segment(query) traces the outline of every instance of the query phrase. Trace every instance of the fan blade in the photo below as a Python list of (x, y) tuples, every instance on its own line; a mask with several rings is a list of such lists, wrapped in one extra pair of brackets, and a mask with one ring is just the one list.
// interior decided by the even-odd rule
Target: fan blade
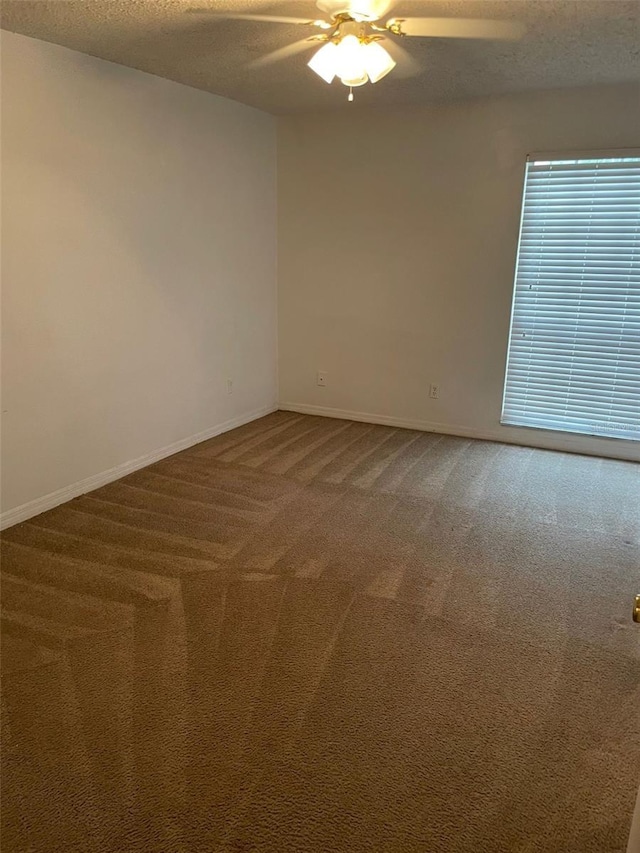
[(317, 46), (327, 43), (316, 38), (302, 40), (289, 44), (281, 48), (271, 52), (250, 62), (247, 67), (251, 69), (256, 69), (267, 66)]
[(316, 21), (306, 18), (249, 14), (243, 14), (225, 13), (213, 8), (201, 7), (203, 8), (193, 7), (184, 11), (190, 14), (204, 14), (218, 18), (222, 20), (232, 20), (287, 24), (294, 25), (302, 25), (325, 24), (325, 22)]
[(435, 18), (398, 18), (387, 21), (387, 28), (399, 24), (402, 33), (408, 36), (415, 36), (441, 38), (451, 38), (513, 40), (519, 39), (524, 35), (526, 28), (522, 23), (505, 21), (477, 19)]
[(391, 76), (395, 78), (407, 78), (415, 76), (423, 72), (423, 68), (420, 64), (406, 49), (393, 39), (388, 38), (383, 40), (382, 45), (389, 53), (396, 63), (396, 67), (393, 71)]

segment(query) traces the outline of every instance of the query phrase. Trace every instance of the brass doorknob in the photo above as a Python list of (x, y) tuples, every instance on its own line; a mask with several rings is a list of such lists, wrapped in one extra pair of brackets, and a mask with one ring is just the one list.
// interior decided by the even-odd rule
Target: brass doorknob
[(633, 621), (640, 624), (640, 595), (636, 595), (634, 603), (633, 612)]

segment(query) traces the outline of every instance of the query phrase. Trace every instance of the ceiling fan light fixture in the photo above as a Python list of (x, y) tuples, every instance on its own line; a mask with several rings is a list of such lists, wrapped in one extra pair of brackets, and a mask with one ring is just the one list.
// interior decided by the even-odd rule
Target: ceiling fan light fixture
[(345, 86), (352, 87), (362, 86), (369, 81), (373, 83), (377, 82), (394, 68), (396, 63), (386, 50), (376, 41), (369, 41), (360, 38), (351, 32), (336, 41), (329, 41), (320, 48), (308, 62), (308, 66), (329, 84), (337, 76)]
[(376, 83), (389, 73), (397, 64), (385, 48), (376, 41), (372, 41), (363, 45), (362, 53), (364, 61), (364, 67), (371, 83)]
[(307, 64), (308, 66), (326, 82), (330, 84), (336, 75), (336, 69), (337, 65), (336, 58), (336, 53), (338, 50), (338, 45), (331, 41), (329, 41), (320, 48), (312, 57)]

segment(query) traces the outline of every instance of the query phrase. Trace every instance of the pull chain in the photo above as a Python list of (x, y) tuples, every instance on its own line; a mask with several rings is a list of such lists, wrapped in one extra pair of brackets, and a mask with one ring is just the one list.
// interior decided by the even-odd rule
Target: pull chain
[(351, 102), (355, 101), (354, 100), (354, 97), (352, 88), (350, 85), (349, 90), (348, 101)]

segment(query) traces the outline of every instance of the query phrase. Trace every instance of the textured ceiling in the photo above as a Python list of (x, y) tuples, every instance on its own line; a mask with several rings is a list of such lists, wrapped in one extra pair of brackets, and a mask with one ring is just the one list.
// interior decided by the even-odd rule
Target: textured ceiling
[[(279, 114), (348, 107), (345, 88), (337, 81), (329, 86), (305, 66), (312, 50), (258, 70), (248, 68), (250, 61), (307, 36), (308, 29), (295, 25), (223, 20), (188, 12), (190, 8), (203, 6), (225, 11), (319, 17), (314, 0), (84, 0), (3, 0), (1, 14), (4, 28), (216, 93)], [(418, 104), (486, 94), (636, 80), (640, 79), (640, 0), (400, 0), (391, 7), (395, 16), (479, 17), (520, 21), (527, 26), (527, 34), (516, 43), (418, 38), (404, 38), (402, 44), (419, 64), (420, 72), (408, 78), (397, 69), (374, 86), (368, 84), (357, 90), (357, 104), (378, 106)]]

